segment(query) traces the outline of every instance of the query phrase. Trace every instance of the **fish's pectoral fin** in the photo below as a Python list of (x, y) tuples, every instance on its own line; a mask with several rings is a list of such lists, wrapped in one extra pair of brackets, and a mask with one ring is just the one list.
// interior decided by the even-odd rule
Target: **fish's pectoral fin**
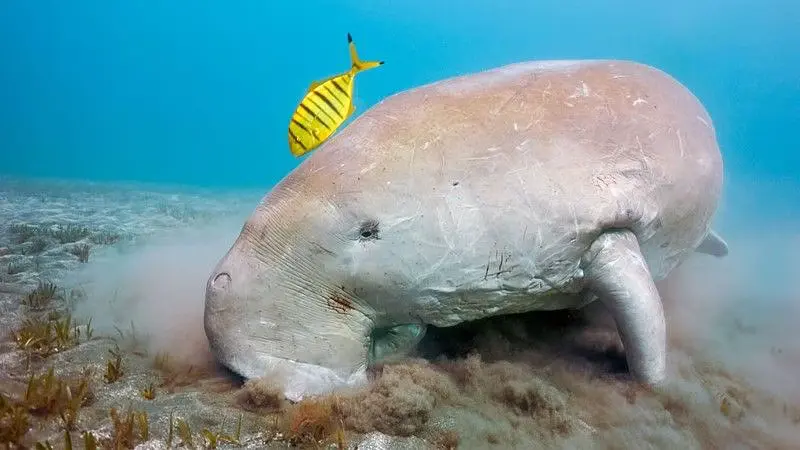
[(312, 81), (307, 90), (306, 93), (307, 94), (309, 93), (322, 84), (326, 80), (322, 80), (318, 81)]
[(729, 250), (728, 245), (722, 237), (717, 234), (714, 230), (709, 230), (707, 234), (700, 244), (695, 250), (696, 252), (711, 255), (717, 257), (723, 257), (727, 255)]
[(629, 230), (606, 231), (596, 239), (582, 259), (582, 266), (587, 284), (587, 295), (595, 295), (608, 309), (615, 321), (623, 344), (629, 369), (634, 378), (647, 385), (658, 386), (666, 377), (666, 328), (662, 302), (639, 246), (636, 236)]
[(372, 332), (369, 356), (369, 360), (370, 364), (379, 363), (384, 363), (404, 358), (410, 354), (416, 347), (425, 335), (427, 328), (424, 324), (415, 323), (413, 324), (406, 324), (385, 328), (376, 329)]
[(330, 76), (323, 79), (314, 81), (311, 82), (306, 93), (307, 94), (315, 89), (324, 83), (335, 77), (336, 76)]
[(352, 116), (354, 113), (356, 109), (356, 107), (351, 101), (350, 106), (348, 112), (348, 117)]

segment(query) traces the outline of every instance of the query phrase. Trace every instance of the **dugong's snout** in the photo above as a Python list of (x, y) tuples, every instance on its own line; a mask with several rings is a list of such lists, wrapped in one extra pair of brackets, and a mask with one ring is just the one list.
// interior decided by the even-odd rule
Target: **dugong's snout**
[(318, 294), (326, 292), (325, 286), (309, 284), (304, 286), (284, 270), (277, 270), (274, 263), (263, 261), (249, 250), (250, 245), (241, 238), (210, 274), (206, 286), (204, 326), (211, 350), (218, 361), (234, 372), (248, 379), (264, 377), (283, 385), (285, 397), (296, 402), (305, 396), (328, 393), (338, 388), (359, 385), (366, 382), (366, 360), (368, 341), (368, 329), (363, 319), (338, 314), (325, 304), (324, 296)]

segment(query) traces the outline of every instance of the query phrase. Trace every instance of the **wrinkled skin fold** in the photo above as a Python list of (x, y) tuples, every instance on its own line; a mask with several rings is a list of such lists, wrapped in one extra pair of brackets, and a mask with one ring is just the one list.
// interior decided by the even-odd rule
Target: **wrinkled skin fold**
[(665, 73), (644, 65), (622, 61), (547, 61), (521, 63), (438, 82), (391, 96), (369, 110), (316, 150), (267, 194), (207, 280), (205, 330), (218, 361), (245, 377), (277, 376), (284, 384), (286, 397), (293, 400), (367, 382), (366, 369), (371, 363), (401, 359), (420, 342), (428, 325), (444, 327), (496, 315), (581, 307), (596, 300), (605, 304), (617, 323), (633, 379), (655, 387), (666, 378), (665, 320), (655, 283), (695, 252), (724, 257), (728, 244), (709, 227), (722, 189), (722, 160), (711, 119), (693, 94)]

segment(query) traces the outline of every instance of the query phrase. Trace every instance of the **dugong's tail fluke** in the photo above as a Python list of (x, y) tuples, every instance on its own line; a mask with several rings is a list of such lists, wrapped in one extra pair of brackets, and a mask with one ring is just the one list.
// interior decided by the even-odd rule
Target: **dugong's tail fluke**
[(707, 254), (718, 257), (725, 257), (728, 253), (728, 245), (717, 233), (710, 229), (708, 233), (701, 243), (696, 249), (696, 252)]
[(641, 254), (637, 238), (631, 231), (604, 232), (592, 245), (583, 260), (583, 268), (588, 284), (589, 294), (595, 295), (608, 309), (615, 321), (623, 344), (630, 372), (637, 380), (652, 386), (658, 385), (666, 376), (666, 327), (662, 303), (644, 258)]

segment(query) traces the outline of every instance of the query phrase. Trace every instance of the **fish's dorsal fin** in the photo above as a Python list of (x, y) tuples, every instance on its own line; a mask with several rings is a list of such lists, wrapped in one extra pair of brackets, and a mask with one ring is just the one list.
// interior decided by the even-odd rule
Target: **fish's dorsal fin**
[(701, 243), (695, 250), (696, 252), (710, 255), (718, 257), (723, 257), (727, 255), (729, 251), (727, 243), (713, 230), (709, 230), (707, 234)]

